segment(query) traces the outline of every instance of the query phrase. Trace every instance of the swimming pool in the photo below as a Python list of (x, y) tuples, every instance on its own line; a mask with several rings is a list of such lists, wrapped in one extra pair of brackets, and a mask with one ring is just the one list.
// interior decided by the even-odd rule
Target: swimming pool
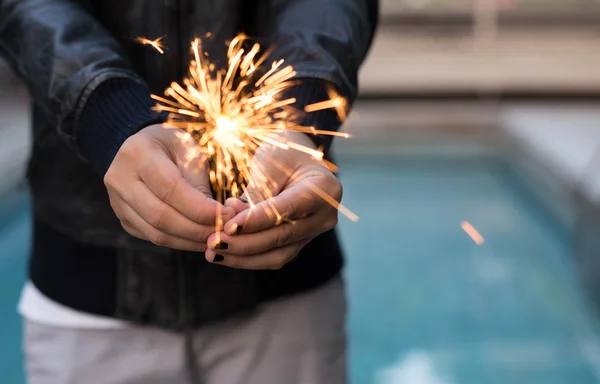
[[(345, 188), (344, 203), (361, 217), (358, 223), (340, 219), (341, 238), (348, 257), (346, 273), (351, 309), (348, 326), (350, 331), (350, 370), (353, 384), (401, 384), (596, 383), (600, 378), (600, 349), (596, 321), (578, 285), (569, 255), (569, 232), (540, 207), (502, 161), (493, 158), (479, 159), (402, 158), (391, 156), (350, 156), (341, 154), (338, 158)], [(22, 383), (19, 324), (14, 308), (23, 279), (29, 232), (26, 210), (21, 207), (0, 223), (0, 281), (4, 282), (0, 295), (0, 360), (3, 384)], [(476, 245), (461, 228), (462, 221), (470, 222), (486, 240), (482, 246)]]
[(29, 250), (30, 223), (25, 199), (23, 195), (10, 194), (10, 196), (4, 196), (0, 205), (3, 214), (0, 220), (0, 280), (1, 284), (0, 297), (0, 383), (13, 384), (19, 384), (23, 383), (21, 351), (21, 326), (20, 319), (16, 313), (16, 304), (25, 275), (26, 256)]

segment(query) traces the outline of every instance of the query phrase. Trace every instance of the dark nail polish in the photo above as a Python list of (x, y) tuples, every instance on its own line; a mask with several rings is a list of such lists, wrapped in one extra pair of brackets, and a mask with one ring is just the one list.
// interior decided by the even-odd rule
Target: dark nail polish
[(243, 226), (237, 226), (236, 230), (235, 231), (236, 234), (238, 234), (242, 233), (243, 229)]
[(224, 260), (224, 256), (219, 254), (216, 254), (213, 260), (213, 262), (223, 262)]
[(220, 242), (215, 245), (215, 249), (224, 250), (228, 249), (228, 243), (224, 242)]

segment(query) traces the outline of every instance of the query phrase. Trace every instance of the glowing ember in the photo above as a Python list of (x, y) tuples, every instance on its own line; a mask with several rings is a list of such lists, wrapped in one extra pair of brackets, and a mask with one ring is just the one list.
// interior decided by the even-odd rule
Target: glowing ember
[(464, 220), (461, 224), (462, 229), (463, 229), (468, 236), (478, 245), (483, 245), (485, 241), (483, 237), (469, 222), (465, 221)]
[(161, 54), (164, 54), (164, 48), (165, 50), (164, 44), (161, 40), (166, 36), (162, 36), (154, 40), (151, 40), (144, 37), (138, 37), (134, 38), (134, 40), (141, 44), (151, 46)]

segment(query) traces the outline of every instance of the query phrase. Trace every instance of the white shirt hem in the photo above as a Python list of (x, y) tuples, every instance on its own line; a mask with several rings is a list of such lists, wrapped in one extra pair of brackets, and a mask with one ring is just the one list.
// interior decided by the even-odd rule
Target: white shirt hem
[(23, 288), (18, 306), (18, 311), (26, 320), (49, 326), (72, 328), (97, 329), (121, 329), (130, 326), (130, 323), (123, 321), (101, 316), (93, 315), (70, 308), (54, 301), (46, 296), (30, 281), (27, 281)]

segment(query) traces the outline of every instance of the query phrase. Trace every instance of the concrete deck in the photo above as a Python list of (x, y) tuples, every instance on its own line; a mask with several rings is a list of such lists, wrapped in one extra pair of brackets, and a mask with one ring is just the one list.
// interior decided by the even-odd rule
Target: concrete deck
[(533, 30), (529, 29), (506, 30), (492, 40), (477, 40), (469, 33), (440, 29), (427, 34), (406, 32), (389, 27), (380, 30), (360, 76), (362, 93), (428, 93), (461, 91), (490, 93), (505, 92), (556, 92), (560, 93), (583, 92), (597, 92), (600, 88), (600, 50), (596, 48), (600, 42), (599, 28)]

